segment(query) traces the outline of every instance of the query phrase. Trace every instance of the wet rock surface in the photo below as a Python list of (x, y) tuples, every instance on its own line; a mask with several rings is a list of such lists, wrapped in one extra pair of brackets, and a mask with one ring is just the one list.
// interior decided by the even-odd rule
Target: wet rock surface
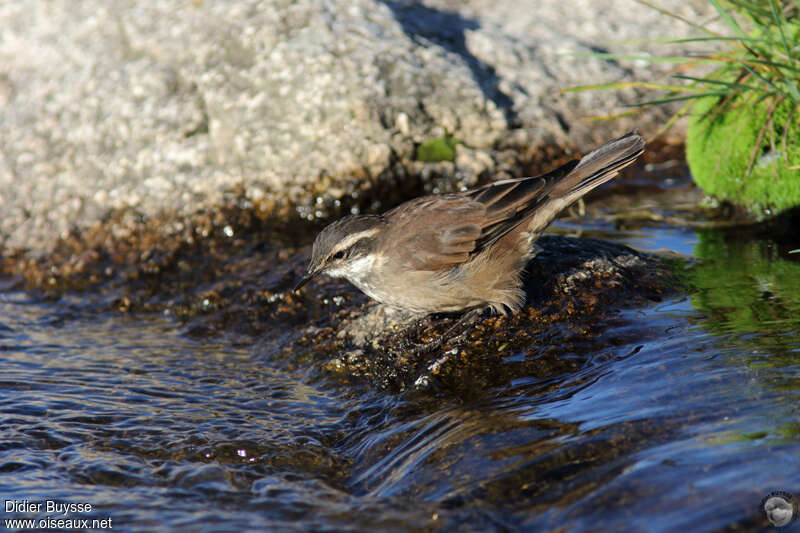
[[(314, 234), (322, 227), (291, 222), (279, 226), (243, 201), (238, 208), (207, 210), (195, 225), (183, 220), (143, 219), (134, 232), (99, 231), (75, 233), (63, 239), (51, 253), (34, 256), (20, 252), (4, 256), (0, 271), (14, 280), (14, 286), (60, 298), (80, 299), (83, 312), (160, 313), (183, 322), (187, 336), (202, 339), (225, 337), (256, 346), (258, 354), (280, 366), (309, 369), (317, 375), (345, 385), (357, 383), (394, 392), (413, 390), (467, 397), (484, 387), (503, 384), (518, 377), (558, 374), (560, 368), (583, 364), (563, 355), (588, 352), (614, 340), (603, 337), (602, 330), (620, 311), (648, 304), (683, 288), (675, 260), (646, 254), (603, 240), (546, 235), (536, 241), (541, 251), (528, 265), (525, 283), (527, 302), (521, 312), (506, 316), (484, 314), (461, 330), (449, 331), (459, 317), (439, 315), (415, 318), (376, 304), (345, 281), (320, 277), (296, 294), (290, 290), (305, 271)], [(678, 181), (651, 182), (638, 164), (609, 186), (593, 192), (585, 209), (594, 216), (639, 197), (666, 196), (665, 204), (676, 206), (676, 198), (694, 207), (691, 184)], [(645, 157), (645, 167), (681, 154), (677, 147), (664, 146)], [(635, 224), (635, 220), (621, 215), (618, 225)], [(430, 351), (419, 347), (435, 341), (444, 341)], [(296, 242), (310, 243), (298, 248)], [(639, 210), (637, 216), (649, 220)]]
[(597, 240), (544, 235), (536, 243), (543, 249), (529, 264), (525, 282), (527, 304), (517, 314), (492, 316), (487, 312), (459, 329), (450, 331), (459, 316), (431, 315), (421, 317), (369, 303), (332, 314), (329, 324), (308, 327), (297, 343), (317, 355), (328, 372), (347, 379), (357, 376), (378, 387), (396, 392), (411, 389), (434, 392), (445, 391), (465, 400), (488, 387), (498, 386), (522, 376), (545, 378), (569, 370), (574, 371), (578, 363), (564, 354), (590, 352), (593, 344), (600, 348), (608, 339), (601, 340), (604, 324), (620, 310), (648, 304), (681, 290), (681, 282), (669, 260), (637, 252), (627, 247)]
[[(462, 329), (448, 334), (458, 315), (413, 316), (376, 304), (346, 282), (322, 277), (297, 294), (290, 291), (307, 264), (309, 250), (276, 246), (282, 236), (273, 232), (249, 233), (239, 239), (229, 223), (216, 231), (218, 236), (195, 240), (189, 237), (151, 242), (148, 251), (141, 254), (133, 244), (127, 252), (118, 242), (113, 254), (91, 250), (75, 255), (60, 268), (53, 266), (53, 257), (38, 260), (6, 258), (5, 269), (20, 279), (17, 285), (44, 291), (58, 298), (80, 297), (85, 312), (159, 312), (181, 320), (189, 337), (206, 338), (225, 337), (253, 344), (259, 355), (282, 367), (311, 369), (319, 376), (344, 385), (357, 383), (394, 392), (411, 390), (467, 398), (486, 387), (500, 385), (518, 377), (555, 375), (584, 364), (563, 355), (587, 352), (608, 342), (601, 330), (621, 310), (653, 302), (682, 288), (673, 260), (637, 252), (627, 247), (598, 240), (545, 235), (536, 242), (543, 250), (529, 263), (525, 284), (527, 303), (519, 313), (506, 316), (482, 315)], [(434, 350), (420, 350), (420, 345), (443, 340)]]

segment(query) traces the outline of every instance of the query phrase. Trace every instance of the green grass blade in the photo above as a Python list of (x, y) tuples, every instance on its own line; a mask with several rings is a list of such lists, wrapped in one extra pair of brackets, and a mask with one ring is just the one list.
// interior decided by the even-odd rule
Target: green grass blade
[(750, 63), (763, 64), (763, 65), (775, 67), (779, 69), (785, 69), (791, 71), (800, 73), (800, 63), (797, 66), (785, 63), (778, 62), (752, 58), (754, 59), (747, 59), (747, 62)]
[(674, 77), (679, 79), (683, 79), (700, 83), (720, 85), (726, 86), (732, 89), (757, 90), (759, 89), (753, 86), (732, 82), (708, 78), (702, 78), (690, 76), (680, 75), (675, 75)]
[(691, 111), (692, 107), (690, 102), (686, 102), (656, 133), (656, 136), (660, 136), (670, 129), (679, 119), (683, 117)]
[(695, 37), (675, 39), (670, 39), (664, 42), (671, 44), (680, 44), (713, 41), (732, 42), (730, 41), (743, 43), (747, 42), (777, 45), (781, 44), (780, 40), (760, 37), (726, 37)]
[(786, 57), (791, 61), (792, 57), (792, 52), (785, 35), (784, 28), (785, 20), (782, 15), (778, 10), (774, 0), (770, 0), (770, 4), (773, 20), (778, 29), (779, 34), (781, 38)]
[(777, 93), (782, 95), (788, 98), (791, 98), (786, 93), (779, 88), (768, 79), (764, 77), (754, 70), (747, 65), (745, 61), (739, 61), (742, 67)]
[(773, 67), (778, 71), (777, 75), (783, 83), (788, 97), (793, 101), (800, 104), (800, 88), (798, 88), (798, 76), (786, 73), (784, 70), (796, 73), (800, 73), (800, 67), (778, 62), (756, 59), (749, 59), (744, 62), (763, 65)]
[[(708, 0), (717, 21), (721, 21), (730, 35), (722, 35), (657, 5), (659, 0), (633, 0), (638, 3), (701, 31), (704, 35), (686, 38), (653, 40), (647, 41), (674, 44), (721, 43), (709, 47), (720, 50), (702, 52), (678, 51), (678, 55), (655, 56), (629, 53), (570, 53), (569, 56), (590, 57), (612, 61), (642, 61), (652, 64), (661, 63), (672, 64), (671, 73), (676, 83), (618, 82), (588, 85), (563, 89), (559, 93), (564, 93), (594, 90), (615, 90), (631, 88), (661, 91), (655, 99), (625, 106), (629, 108), (640, 108), (675, 102), (684, 102), (682, 110), (691, 109), (698, 97), (734, 97), (745, 92), (756, 95), (746, 101), (781, 101), (785, 98), (797, 104), (800, 110), (800, 46), (795, 42), (798, 19), (795, 9), (800, 9), (800, 0)], [(719, 112), (724, 112), (737, 98), (720, 98)], [(692, 77), (690, 69), (711, 64), (712, 73), (705, 74), (709, 69), (702, 69), (702, 73)], [(689, 82), (678, 86), (679, 81)]]
[(796, 80), (787, 78), (784, 81), (785, 88), (788, 93), (791, 100), (800, 107), (800, 90), (797, 85)]
[(613, 60), (644, 61), (654, 63), (673, 63), (680, 64), (685, 63), (689, 60), (696, 62), (719, 62), (709, 56), (697, 57), (675, 56), (654, 56), (626, 54), (604, 53), (566, 53), (562, 55), (568, 55), (572, 57), (588, 57)]
[(615, 120), (623, 117), (635, 115), (642, 111), (638, 109), (631, 109), (620, 113), (605, 115), (595, 116), (581, 117), (582, 120), (593, 122), (599, 122), (604, 121)]
[(785, 82), (786, 89), (790, 96), (792, 101), (794, 101), (800, 107), (800, 90), (797, 85), (796, 80), (788, 78), (784, 80)]
[(634, 81), (632, 82), (614, 82), (572, 87), (559, 90), (558, 94), (578, 92), (593, 90), (623, 89), (628, 88), (640, 88), (657, 90), (674, 91), (681, 92), (693, 90), (697, 90), (692, 87), (684, 85), (664, 84), (660, 84), (648, 82), (640, 82)]
[(718, 36), (719, 34), (708, 29), (666, 9), (660, 7), (646, 0), (634, 0), (640, 4), (649, 7), (652, 9), (669, 17), (677, 19), (691, 27), (701, 31), (707, 34)]
[(742, 38), (747, 38), (747, 37), (738, 24), (723, 7), (719, 4), (718, 0), (709, 0), (709, 1), (726, 24), (731, 28)]
[(681, 96), (670, 97), (633, 104), (628, 104), (624, 107), (639, 107), (657, 105), (679, 101), (683, 101), (700, 98), (711, 96), (721, 96), (728, 95), (731, 91), (723, 90), (718, 91), (707, 91), (703, 93)]
[(737, 0), (728, 0), (728, 2), (734, 6), (737, 6), (745, 10), (745, 12), (754, 17), (757, 15), (760, 15), (766, 18), (770, 18), (770, 11), (766, 9), (761, 6), (761, 2), (756, 3), (752, 2), (744, 2)]

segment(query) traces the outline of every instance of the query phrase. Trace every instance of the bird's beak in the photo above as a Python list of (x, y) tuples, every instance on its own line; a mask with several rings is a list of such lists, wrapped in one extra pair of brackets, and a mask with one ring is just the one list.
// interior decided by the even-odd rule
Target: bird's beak
[(313, 271), (307, 273), (304, 277), (300, 279), (298, 283), (294, 286), (293, 292), (296, 292), (305, 285), (313, 278), (314, 278), (319, 271)]

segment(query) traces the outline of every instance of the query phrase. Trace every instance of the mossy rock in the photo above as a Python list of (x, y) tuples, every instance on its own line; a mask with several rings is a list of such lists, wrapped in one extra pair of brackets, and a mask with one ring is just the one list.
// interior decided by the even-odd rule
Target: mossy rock
[[(769, 126), (761, 133), (769, 116), (770, 100), (758, 101), (756, 94), (747, 94), (723, 105), (718, 97), (703, 98), (696, 103), (691, 116), (686, 144), (687, 160), (696, 183), (709, 195), (750, 209), (761, 216), (800, 205), (800, 112), (795, 103), (787, 100), (776, 106)], [(789, 129), (784, 138), (784, 128)]]
[(423, 162), (430, 163), (449, 161), (451, 162), (455, 160), (455, 149), (457, 142), (451, 135), (447, 134), (441, 137), (432, 139), (419, 145), (416, 152), (416, 160)]

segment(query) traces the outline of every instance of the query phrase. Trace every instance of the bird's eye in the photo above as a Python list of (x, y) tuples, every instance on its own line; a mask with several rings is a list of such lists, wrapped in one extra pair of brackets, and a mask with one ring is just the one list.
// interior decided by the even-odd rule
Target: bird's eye
[(345, 254), (346, 253), (342, 250), (340, 250), (331, 257), (334, 259), (340, 259), (344, 258)]

